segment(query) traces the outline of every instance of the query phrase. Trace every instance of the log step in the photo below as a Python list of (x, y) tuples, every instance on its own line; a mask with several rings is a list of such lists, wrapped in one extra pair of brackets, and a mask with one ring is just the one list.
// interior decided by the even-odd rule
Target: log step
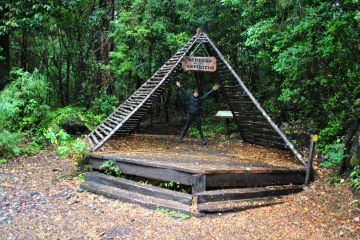
[(144, 207), (150, 208), (151, 209), (155, 209), (159, 207), (172, 210), (179, 211), (185, 213), (190, 213), (190, 208), (188, 205), (173, 201), (155, 197), (144, 195), (139, 193), (133, 192), (118, 188), (99, 183), (96, 183), (91, 181), (87, 181), (80, 185), (81, 189), (110, 198), (114, 199), (118, 199), (127, 202), (138, 204)]
[(188, 205), (191, 205), (192, 199), (192, 195), (184, 193), (170, 190), (154, 186), (147, 184), (121, 178), (111, 176), (96, 172), (88, 172), (86, 175), (86, 181), (92, 182), (118, 188), (129, 191), (135, 192), (144, 195), (151, 196), (168, 200), (174, 201)]
[(198, 207), (198, 211), (201, 213), (212, 213), (229, 212), (242, 211), (255, 208), (270, 206), (283, 203), (285, 202), (280, 199), (272, 198), (260, 198), (256, 199), (247, 199), (227, 201), (221, 201), (202, 203), (197, 205)]
[(276, 197), (296, 193), (300, 192), (304, 189), (299, 185), (286, 185), (284, 186), (275, 186), (256, 188), (250, 188), (230, 189), (226, 189), (214, 190), (202, 192), (197, 194), (198, 198), (198, 203), (212, 202), (219, 201), (235, 200), (246, 199), (256, 198), (271, 197)]

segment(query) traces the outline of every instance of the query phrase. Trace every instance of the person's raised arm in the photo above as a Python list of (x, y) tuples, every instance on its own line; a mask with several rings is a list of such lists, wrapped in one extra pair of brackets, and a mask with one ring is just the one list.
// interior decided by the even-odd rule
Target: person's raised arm
[(201, 97), (201, 100), (203, 100), (207, 98), (212, 92), (217, 91), (219, 86), (216, 84), (217, 85), (213, 85), (215, 86), (209, 91)]
[(180, 82), (178, 81), (177, 80), (176, 85), (178, 87), (178, 91), (179, 89), (187, 98), (191, 98), (191, 95), (182, 87)]

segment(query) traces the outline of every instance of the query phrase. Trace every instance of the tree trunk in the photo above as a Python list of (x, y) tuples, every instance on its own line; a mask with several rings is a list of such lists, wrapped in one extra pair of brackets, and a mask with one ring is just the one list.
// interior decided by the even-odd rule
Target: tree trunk
[(68, 53), (67, 52), (66, 67), (65, 84), (65, 100), (67, 104), (70, 102), (70, 96), (69, 98), (70, 88), (70, 77), (71, 61), (71, 55)]
[(20, 59), (21, 64), (20, 67), (25, 71), (27, 71), (27, 61), (28, 63), (27, 55), (28, 57), (27, 51), (28, 53), (27, 46), (28, 46), (27, 42), (28, 37), (27, 30), (25, 27), (23, 27), (21, 33), (22, 33), (21, 44), (21, 61)]
[[(109, 38), (109, 34), (112, 30), (110, 25), (110, 21), (114, 19), (114, 15), (115, 7), (114, 0), (99, 0), (99, 6), (106, 14), (102, 17), (101, 24), (101, 29), (103, 29), (100, 46), (101, 52), (101, 61), (105, 66), (109, 66), (110, 62), (109, 54), (112, 49), (113, 51), (113, 41)], [(113, 78), (111, 71), (107, 69), (101, 72), (102, 91), (108, 94), (112, 94), (114, 91), (114, 84), (112, 80)]]
[(0, 35), (0, 49), (1, 47), (0, 54), (1, 58), (0, 59), (0, 90), (2, 90), (5, 86), (7, 82), (7, 79), (9, 75), (10, 69), (10, 49), (9, 34), (3, 34), (5, 35)]
[(351, 173), (350, 159), (351, 155), (350, 157), (351, 147), (353, 142), (353, 138), (357, 131), (359, 127), (359, 119), (357, 119), (351, 124), (349, 132), (345, 138), (343, 142), (345, 149), (345, 155), (347, 155), (348, 156), (344, 158), (341, 164), (340, 168), (338, 172), (339, 175), (344, 173), (345, 177), (349, 177), (350, 171)]

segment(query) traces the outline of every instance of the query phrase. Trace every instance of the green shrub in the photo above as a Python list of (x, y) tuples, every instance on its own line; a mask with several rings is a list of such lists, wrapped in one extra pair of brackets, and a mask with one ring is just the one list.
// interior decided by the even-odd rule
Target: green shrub
[(326, 168), (329, 168), (340, 164), (345, 157), (347, 157), (347, 155), (345, 153), (345, 148), (343, 144), (337, 143), (338, 144), (334, 144), (326, 145), (324, 149), (325, 155), (322, 162), (322, 166)]
[(79, 138), (74, 139), (62, 129), (57, 132), (50, 128), (44, 132), (44, 136), (49, 142), (57, 147), (56, 152), (59, 157), (67, 157), (72, 160), (73, 164), (74, 171), (77, 171), (83, 162), (85, 155), (89, 152), (87, 144), (83, 140)]
[(350, 174), (349, 178), (350, 184), (353, 188), (355, 191), (360, 192), (360, 166), (356, 166)]
[(117, 106), (118, 104), (118, 100), (115, 96), (111, 95), (105, 95), (103, 94), (101, 95), (92, 101), (91, 109), (91, 112), (95, 113), (99, 115), (107, 116), (112, 113)]
[(4, 158), (0, 158), (0, 167), (2, 164), (6, 164), (8, 161), (8, 160)]
[(113, 175), (119, 177), (121, 177), (121, 172), (120, 168), (117, 167), (115, 163), (115, 162), (108, 160), (110, 161), (107, 161), (102, 164), (100, 168), (105, 174), (109, 175)]
[[(214, 137), (219, 134), (223, 134), (224, 132), (224, 121), (220, 119), (217, 119), (213, 117), (208, 117), (203, 119), (202, 120), (202, 127), (203, 133), (205, 137), (210, 137), (210, 138)], [(190, 137), (194, 137), (199, 136), (199, 134), (195, 124), (191, 126), (189, 130), (189, 135)], [(231, 129), (235, 128), (234, 127), (234, 125), (232, 122), (229, 127)]]
[(0, 122), (3, 123), (3, 127), (13, 131), (18, 130), (27, 130), (36, 127), (41, 117), (48, 111), (49, 107), (45, 104), (48, 93), (48, 88), (45, 77), (36, 70), (33, 73), (25, 72), (21, 70), (12, 71), (11, 77), (12, 75), (13, 80), (0, 94)]
[(48, 110), (50, 108), (45, 104), (48, 93), (48, 88), (45, 77), (36, 70), (33, 73), (25, 72), (21, 70), (16, 70), (11, 73), (12, 82), (6, 86), (4, 90), (0, 92), (0, 156), (5, 156), (9, 157), (34, 150), (34, 146), (20, 150), (19, 145), (23, 136), (29, 135), (30, 136), (36, 135), (39, 130), (38, 124)]
[(92, 129), (100, 123), (105, 117), (104, 115), (97, 115), (90, 111), (84, 108), (67, 106), (69, 107), (59, 108), (48, 112), (40, 124), (40, 128), (45, 129), (49, 128), (50, 127), (56, 130), (60, 130), (59, 124), (61, 124), (66, 118), (71, 117), (76, 118), (80, 118), (85, 124), (89, 129)]
[(342, 119), (334, 118), (329, 121), (329, 122), (327, 127), (323, 129), (319, 132), (319, 143), (317, 147), (317, 149), (324, 153), (326, 152), (326, 146), (334, 142), (339, 140), (340, 142), (339, 136), (342, 136), (344, 131), (343, 123)]
[(324, 180), (328, 183), (334, 185), (339, 184), (344, 182), (344, 179), (340, 176), (336, 175), (332, 175), (328, 177)]
[(157, 211), (161, 213), (169, 215), (173, 217), (179, 218), (180, 220), (184, 220), (192, 218), (191, 217), (191, 215), (178, 211), (166, 209), (164, 208), (159, 207), (161, 206), (157, 206), (156, 208), (156, 212)]
[(7, 130), (4, 130), (0, 131), (0, 157), (11, 157), (20, 154), (20, 149), (19, 145), (21, 142), (21, 141), (23, 134), (21, 133), (16, 132), (14, 133)]

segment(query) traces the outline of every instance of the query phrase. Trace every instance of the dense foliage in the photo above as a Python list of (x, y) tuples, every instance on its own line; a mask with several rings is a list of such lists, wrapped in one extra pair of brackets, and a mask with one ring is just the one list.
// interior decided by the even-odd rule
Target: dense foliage
[[(351, 124), (359, 120), (359, 108), (355, 103), (360, 98), (359, 43), (360, 35), (359, 28), (360, 14), (357, 0), (331, 1), (320, 0), (302, 1), (280, 0), (229, 0), (207, 1), (165, 0), (136, 1), (118, 0), (68, 0), (62, 1), (15, 0), (2, 2), (0, 6), (0, 88), (7, 84), (0, 96), (0, 155), (19, 154), (18, 144), (22, 136), (26, 135), (39, 142), (44, 130), (53, 127), (69, 114), (77, 114), (90, 128), (111, 112), (114, 106), (125, 99), (194, 34), (197, 27), (202, 27), (214, 41), (234, 68), (268, 111), (280, 122), (299, 129), (320, 134), (320, 150), (326, 154), (324, 165), (330, 167), (346, 156), (340, 144)], [(161, 101), (152, 111), (157, 116), (169, 120), (168, 106), (175, 106), (177, 112), (181, 112), (181, 100), (175, 90), (171, 89), (162, 96)], [(221, 98), (215, 96), (215, 100), (204, 106), (206, 114), (222, 106)], [(190, 88), (197, 84), (193, 76), (183, 74), (178, 77)], [(218, 123), (207, 128), (213, 120), (205, 120), (206, 135), (213, 135), (214, 129), (218, 129)], [(209, 77), (204, 84), (204, 89), (214, 83)], [(9, 74), (11, 68), (14, 74)]]

